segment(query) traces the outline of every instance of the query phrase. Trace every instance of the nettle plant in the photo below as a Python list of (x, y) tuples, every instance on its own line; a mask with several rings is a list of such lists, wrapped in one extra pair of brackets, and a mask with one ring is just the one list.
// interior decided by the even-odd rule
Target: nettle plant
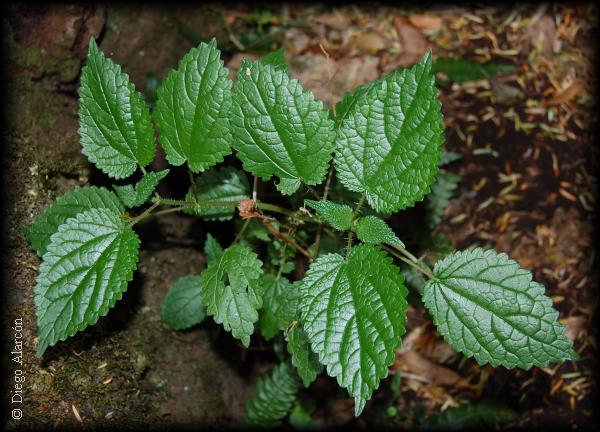
[[(161, 318), (176, 331), (199, 323), (209, 316), (248, 348), (256, 326), (264, 338), (285, 341), (287, 349), (277, 351), (282, 363), (259, 381), (253, 398), (247, 405), (247, 421), (254, 425), (275, 426), (290, 410), (302, 385), (308, 387), (324, 369), (355, 399), (355, 415), (359, 415), (391, 365), (405, 330), (408, 289), (392, 256), (422, 273), (429, 280), (417, 291), (443, 337), (453, 348), (483, 365), (528, 368), (578, 358), (542, 286), (505, 254), (477, 248), (449, 253), (432, 268), (407, 250), (383, 218), (422, 201), (436, 180), (443, 150), (444, 126), (429, 52), (413, 68), (400, 68), (345, 95), (332, 111), (290, 77), (282, 49), (254, 62), (243, 60), (234, 85), (214, 40), (191, 50), (160, 85), (153, 113), (122, 69), (103, 55), (92, 38), (81, 79), (79, 119), (82, 150), (93, 164), (113, 179), (124, 179), (141, 170), (139, 182), (106, 188), (92, 186), (75, 189), (57, 198), (25, 231), (28, 240), (43, 260), (34, 290), (39, 339), (37, 354), (42, 357), (47, 348), (96, 323), (123, 295), (137, 265), (140, 242), (133, 228), (148, 217), (179, 211), (207, 220), (231, 220), (238, 208), (238, 232), (232, 243), (224, 249), (209, 233), (204, 247), (208, 263), (203, 272), (178, 279), (165, 298)], [(188, 193), (180, 199), (164, 198), (154, 190), (170, 171), (148, 172), (146, 168), (155, 158), (156, 134), (171, 166), (187, 165), (191, 181)], [(257, 199), (257, 179), (268, 180), (275, 175), (277, 188), (297, 209), (286, 208)], [(213, 168), (234, 151), (254, 180), (252, 191), (245, 173), (231, 166)], [(302, 280), (291, 281), (291, 275), (298, 263), (309, 264)], [(262, 241), (262, 251), (262, 261), (252, 248)], [(327, 200), (334, 195), (347, 202)], [(309, 191), (316, 199), (302, 199)]]

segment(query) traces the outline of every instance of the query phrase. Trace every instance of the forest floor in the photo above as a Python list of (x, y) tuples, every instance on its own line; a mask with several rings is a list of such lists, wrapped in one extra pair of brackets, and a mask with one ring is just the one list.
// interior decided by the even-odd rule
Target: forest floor
[[(453, 352), (437, 333), (423, 307), (411, 305), (406, 334), (389, 379), (385, 379), (359, 419), (353, 418), (353, 403), (331, 378), (321, 377), (306, 394), (316, 401), (312, 418), (324, 425), (415, 427), (424, 418), (464, 405), (490, 400), (499, 411), (511, 411), (502, 427), (542, 427), (588, 429), (594, 425), (596, 348), (594, 328), (598, 283), (593, 267), (598, 265), (592, 240), (597, 202), (597, 149), (594, 145), (596, 71), (597, 9), (589, 5), (528, 5), (512, 7), (405, 9), (388, 6), (275, 6), (258, 9), (247, 6), (176, 7), (168, 12), (156, 8), (68, 6), (36, 10), (14, 7), (3, 24), (3, 42), (9, 53), (9, 89), (8, 148), (3, 161), (5, 196), (5, 275), (9, 308), (4, 329), (16, 318), (23, 317), (25, 351), (23, 369), (27, 377), (23, 421), (8, 423), (11, 428), (74, 426), (95, 427), (117, 424), (134, 428), (141, 425), (194, 424), (223, 427), (240, 424), (254, 381), (274, 365), (274, 354), (244, 350), (210, 323), (179, 334), (160, 323), (159, 310), (166, 291), (179, 276), (200, 271), (204, 265), (202, 246), (206, 233), (224, 230), (223, 224), (200, 224), (185, 217), (174, 216), (143, 225), (140, 235), (143, 246), (137, 276), (121, 302), (95, 326), (50, 350), (43, 360), (35, 359), (35, 315), (33, 311), (33, 288), (40, 260), (24, 240), (19, 227), (30, 223), (55, 197), (77, 185), (111, 185), (79, 152), (76, 117), (78, 76), (90, 35), (99, 38), (100, 48), (124, 68), (142, 91), (152, 74), (162, 79), (191, 46), (214, 35), (233, 74), (243, 57), (255, 58), (283, 46), (293, 76), (330, 107), (352, 89), (400, 66), (411, 66), (430, 48), (435, 59), (449, 57), (493, 65), (482, 73), (470, 66), (456, 71), (439, 67), (440, 93), (446, 128), (446, 150), (462, 155), (443, 169), (462, 178), (432, 237), (427, 235), (431, 261), (448, 246), (461, 250), (475, 244), (508, 253), (545, 285), (582, 360), (526, 371), (482, 366)], [(406, 243), (418, 249), (425, 239), (403, 229), (412, 214), (392, 216), (391, 223)], [(177, 176), (164, 186), (173, 195), (184, 192)], [(156, 160), (154, 169), (161, 169), (165, 161)]]

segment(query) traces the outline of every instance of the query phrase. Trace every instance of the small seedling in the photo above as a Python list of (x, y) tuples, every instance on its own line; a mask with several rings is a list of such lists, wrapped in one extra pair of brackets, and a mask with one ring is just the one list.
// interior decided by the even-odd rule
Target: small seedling
[[(444, 126), (429, 52), (413, 68), (400, 68), (347, 94), (331, 111), (298, 81), (290, 78), (282, 49), (254, 62), (242, 61), (235, 84), (229, 77), (214, 40), (192, 49), (160, 85), (152, 114), (121, 68), (103, 55), (92, 38), (81, 78), (79, 120), (82, 151), (94, 165), (116, 181), (141, 171), (141, 181), (108, 189), (91, 186), (66, 192), (25, 230), (28, 241), (43, 259), (34, 292), (39, 338), (38, 357), (49, 347), (96, 323), (124, 294), (137, 266), (140, 242), (133, 228), (147, 218), (178, 211), (207, 220), (228, 221), (238, 214), (242, 221), (234, 241), (224, 248), (209, 234), (204, 247), (209, 265), (199, 274), (180, 278), (166, 296), (161, 318), (175, 330), (193, 326), (209, 316), (248, 348), (256, 327), (266, 340), (284, 336), (288, 349), (278, 351), (283, 360), (269, 376), (260, 378), (253, 398), (247, 405), (247, 421), (253, 425), (274, 426), (293, 409), (298, 391), (325, 371), (354, 397), (357, 417), (391, 366), (405, 330), (408, 288), (394, 257), (427, 278), (419, 293), (441, 335), (458, 351), (482, 364), (527, 369), (578, 357), (543, 286), (505, 254), (479, 248), (449, 253), (432, 267), (409, 252), (384, 218), (416, 204), (430, 192), (438, 174), (444, 139)], [(192, 182), (186, 195), (177, 199), (162, 197), (155, 189), (170, 171), (148, 172), (146, 167), (155, 159), (156, 133), (171, 166), (186, 165)], [(267, 181), (274, 175), (277, 189), (293, 206), (285, 208), (257, 197), (256, 179)], [(219, 164), (235, 150), (245, 171)], [(439, 208), (430, 223), (439, 223)], [(253, 176), (252, 194), (246, 172)], [(315, 199), (302, 199), (309, 191)], [(290, 276), (305, 273), (299, 281)], [(304, 265), (306, 272), (293, 270)], [(266, 245), (252, 249), (259, 241)]]

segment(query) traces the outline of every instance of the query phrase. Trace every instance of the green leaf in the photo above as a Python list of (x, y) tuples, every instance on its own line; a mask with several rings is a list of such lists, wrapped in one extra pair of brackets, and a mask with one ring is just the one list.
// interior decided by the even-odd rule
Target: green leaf
[(131, 185), (120, 186), (114, 185), (112, 186), (121, 200), (127, 207), (131, 208), (140, 206), (146, 203), (157, 186), (164, 177), (169, 174), (169, 169), (166, 169), (159, 172), (148, 172), (135, 186)]
[(258, 319), (258, 310), (262, 305), (262, 287), (257, 283), (262, 272), (262, 264), (255, 254), (247, 247), (239, 245), (233, 245), (226, 249), (218, 260), (211, 262), (201, 275), (201, 282), (202, 298), (207, 308), (207, 314), (213, 316), (216, 323), (220, 324), (236, 338), (242, 342), (244, 346), (249, 347), (250, 337), (254, 330), (254, 324)]
[(120, 66), (104, 56), (97, 46), (95, 40), (90, 38), (87, 62), (82, 71), (79, 93), (79, 134), (81, 138), (82, 152), (88, 159), (109, 176), (117, 179), (126, 178), (134, 172), (138, 165), (144, 167), (152, 161), (155, 153), (154, 134), (149, 112), (140, 93), (136, 91), (127, 74), (123, 73)]
[(455, 152), (451, 152), (445, 151), (442, 153), (440, 165), (447, 165), (462, 158), (462, 154)]
[(438, 94), (431, 69), (431, 55), (429, 51), (419, 63), (408, 69), (399, 69), (368, 85), (356, 98), (337, 128), (336, 143), (336, 165), (338, 178), (343, 185), (351, 191), (364, 192), (371, 207), (377, 211), (394, 212), (412, 205), (426, 195), (437, 174), (443, 140), (443, 125)]
[(166, 153), (168, 161), (177, 167), (187, 161), (190, 170), (194, 172), (202, 171), (222, 161), (225, 156), (230, 154), (232, 139), (229, 122), (229, 114), (231, 107), (231, 91), (232, 83), (220, 57), (220, 52), (217, 48), (214, 38), (209, 44), (202, 43), (197, 47), (190, 50), (181, 60), (177, 69), (170, 72), (158, 90), (158, 98), (154, 115), (159, 133), (159, 141)]
[(316, 200), (305, 199), (305, 204), (317, 211), (318, 214), (329, 224), (335, 229), (343, 231), (350, 229), (353, 216), (353, 209), (347, 205), (339, 204), (326, 200), (314, 201)]
[(146, 104), (149, 108), (151, 112), (156, 104), (157, 97), (157, 93), (160, 83), (159, 79), (157, 77), (154, 73), (149, 73), (146, 77), (146, 85), (144, 91), (142, 92), (142, 96)]
[(281, 424), (280, 420), (288, 414), (294, 403), (300, 384), (294, 367), (287, 362), (284, 362), (274, 368), (271, 376), (261, 376), (258, 380), (255, 391), (251, 400), (246, 403), (246, 424), (256, 427), (272, 428)]
[(280, 69), (288, 73), (288, 67), (283, 48), (277, 50), (270, 53), (260, 60), (262, 64), (267, 64), (271, 65), (276, 68)]
[(303, 327), (311, 344), (312, 350), (319, 355), (319, 362), (327, 366), (328, 375), (337, 378), (339, 385), (348, 389), (349, 394), (355, 398), (355, 415), (359, 415), (373, 390), (377, 388), (381, 379), (387, 375), (389, 365), (394, 361), (394, 350), (400, 346), (406, 318), (407, 290), (397, 267), (393, 265), (390, 257), (376, 247), (362, 244), (355, 247), (350, 251), (346, 259), (336, 253), (322, 256), (312, 263), (300, 285), (300, 299), (299, 308)]
[(577, 356), (572, 347), (572, 343), (564, 334), (564, 328), (558, 321), (558, 312), (552, 308), (552, 300), (544, 294), (544, 286), (533, 281), (529, 271), (520, 268), (517, 262), (509, 259), (506, 254), (479, 248), (465, 251), (455, 252), (435, 264), (434, 271), (435, 279), (430, 280), (424, 287), (423, 300), (441, 334), (456, 350), (476, 359), (480, 366), (489, 363), (494, 367), (502, 365), (508, 368), (519, 367), (527, 370), (533, 365), (544, 367), (550, 362), (562, 363), (565, 359), (573, 359)]
[(309, 399), (311, 403), (307, 408), (300, 400), (296, 400), (292, 409), (289, 416), (289, 422), (291, 426), (298, 430), (317, 430), (322, 426), (322, 422), (319, 420), (312, 419), (311, 415), (315, 408), (315, 404), (313, 400)]
[(336, 128), (339, 127), (340, 123), (347, 117), (349, 113), (353, 112), (357, 103), (363, 98), (368, 91), (371, 85), (377, 84), (377, 80), (373, 82), (359, 86), (351, 92), (347, 92), (343, 94), (342, 100), (337, 103), (335, 107), (336, 108), (335, 123)]
[(139, 239), (127, 224), (107, 209), (90, 209), (68, 220), (52, 235), (41, 265), (37, 283), (34, 289), (39, 341), (37, 355), (42, 356), (48, 346), (52, 346), (60, 340), (64, 340), (87, 327), (96, 323), (100, 316), (106, 315), (109, 309), (122, 297), (137, 265), (139, 248)]
[(427, 418), (421, 422), (420, 429), (429, 430), (472, 430), (476, 428), (488, 428), (492, 426), (512, 421), (518, 418), (518, 414), (514, 411), (503, 404), (489, 401), (483, 401), (476, 404), (468, 404), (453, 408), (450, 408), (440, 415)]
[(223, 253), (223, 248), (215, 238), (208, 232), (204, 247), (204, 252), (206, 255), (208, 264), (219, 259)]
[(274, 337), (278, 331), (285, 330), (294, 319), (296, 315), (299, 294), (297, 286), (294, 286), (286, 277), (277, 277), (271, 274), (266, 274), (261, 279), (261, 284), (264, 288), (263, 301), (263, 305), (260, 312), (259, 323), (260, 331), (264, 338), (268, 340)]
[[(246, 230), (246, 233), (242, 241), (250, 240), (253, 239), (265, 242), (270, 242), (271, 240), (270, 234), (263, 224), (255, 219), (252, 219)], [(244, 222), (240, 222), (240, 228)]]
[(490, 76), (495, 76), (500, 73), (506, 73), (514, 70), (516, 66), (508, 64), (501, 64), (490, 62), (481, 63), (467, 59), (443, 58), (438, 58), (433, 65), (433, 70), (436, 74), (441, 72), (447, 76), (452, 82), (461, 83), (468, 81), (474, 81), (484, 79)]
[(329, 119), (321, 101), (316, 100), (311, 92), (303, 90), (299, 82), (289, 77), (287, 71), (282, 68), (258, 61), (251, 63), (244, 59), (238, 74), (238, 81), (233, 92), (232, 122), (235, 147), (246, 171), (267, 180), (274, 174), (281, 179), (276, 188), (284, 194), (291, 194), (297, 190), (302, 182), (311, 185), (319, 184), (324, 180), (334, 149), (333, 121)]
[(206, 316), (206, 308), (202, 301), (200, 285), (200, 277), (196, 275), (189, 275), (180, 278), (175, 282), (167, 294), (161, 309), (161, 319), (174, 330), (182, 330), (202, 322)]
[(355, 220), (355, 228), (358, 239), (367, 244), (378, 244), (382, 243), (393, 244), (397, 244), (404, 248), (405, 247), (403, 243), (395, 234), (385, 221), (375, 216), (365, 216)]
[[(249, 185), (246, 176), (243, 171), (238, 170), (230, 166), (226, 166), (218, 169), (214, 169), (202, 174), (195, 179), (195, 184), (196, 190), (199, 196), (197, 201), (195, 198), (193, 188), (190, 188), (186, 196), (186, 201), (199, 203), (194, 207), (183, 211), (186, 213), (198, 215), (208, 220), (229, 220), (233, 217), (238, 202), (249, 197)], [(206, 205), (203, 203), (211, 201), (220, 201), (236, 203), (236, 205)]]
[(125, 209), (116, 194), (104, 188), (100, 188), (92, 186), (72, 190), (56, 198), (55, 202), (49, 207), (35, 220), (31, 226), (24, 228), (24, 232), (28, 241), (39, 256), (43, 256), (50, 242), (50, 237), (57, 231), (59, 226), (76, 215), (92, 208), (105, 208), (111, 211), (115, 215), (124, 213)]
[(445, 210), (450, 200), (454, 195), (459, 183), (461, 179), (460, 176), (445, 172), (440, 174), (436, 182), (432, 187), (431, 192), (427, 197), (425, 201), (426, 215), (425, 219), (430, 229), (435, 228), (441, 221)]
[(297, 369), (297, 371), (302, 380), (305, 387), (308, 387), (316, 378), (318, 374), (322, 372), (323, 366), (319, 363), (317, 355), (312, 351), (306, 334), (299, 324), (292, 327), (287, 336), (287, 349), (291, 356), (291, 362)]

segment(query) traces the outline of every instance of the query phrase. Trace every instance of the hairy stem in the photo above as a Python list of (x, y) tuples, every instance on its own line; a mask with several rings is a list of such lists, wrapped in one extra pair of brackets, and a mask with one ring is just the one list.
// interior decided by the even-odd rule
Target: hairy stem
[(257, 200), (256, 205), (259, 209), (273, 212), (280, 213), (300, 221), (305, 222), (313, 222), (311, 218), (302, 216), (291, 210), (275, 205), (258, 201)]
[(382, 245), (382, 247), (392, 255), (397, 258), (406, 263), (417, 270), (421, 273), (425, 274), (429, 278), (433, 280), (434, 276), (430, 268), (421, 261), (415, 258), (415, 261), (409, 259), (402, 255), (397, 252), (403, 250), (408, 254), (412, 256), (408, 251), (395, 245), (391, 247), (387, 245)]
[(195, 182), (193, 177), (193, 173), (188, 168), (188, 174), (192, 190), (195, 200), (197, 201), (199, 198), (198, 192), (196, 186), (196, 182)]
[[(355, 220), (360, 213), (366, 197), (365, 193), (364, 192), (361, 196), (356, 208), (352, 216), (351, 223)], [(352, 246), (353, 239), (354, 235), (354, 231), (350, 230), (349, 231), (346, 250), (346, 254), (348, 254)]]
[[(331, 182), (332, 178), (334, 165), (334, 161), (332, 160), (328, 175), (323, 194), (323, 200), (327, 200), (328, 195)], [(315, 245), (314, 253), (315, 257), (318, 257), (318, 252), (320, 243), (321, 235), (323, 228), (323, 224), (319, 223), (316, 236), (314, 245)]]
[(312, 186), (308, 185), (306, 185), (307, 188), (311, 193), (317, 200), (321, 200), (321, 198), (317, 192)]
[(150, 215), (148, 216), (157, 216), (170, 213), (177, 212), (181, 211), (187, 208), (190, 208), (187, 206), (181, 206), (179, 207), (175, 207), (158, 211), (153, 213)]
[(184, 200), (179, 200), (160, 197), (156, 197), (152, 199), (152, 202), (157, 204), (160, 205), (165, 205), (180, 206), (184, 205), (193, 206), (194, 204)]
[(132, 227), (140, 221), (144, 219), (150, 215), (155, 208), (159, 205), (158, 203), (154, 203), (142, 213), (134, 218), (131, 221), (129, 226)]
[(232, 245), (237, 243), (241, 239), (243, 235), (250, 223), (252, 219), (247, 219), (240, 230), (237, 234), (232, 243)]

